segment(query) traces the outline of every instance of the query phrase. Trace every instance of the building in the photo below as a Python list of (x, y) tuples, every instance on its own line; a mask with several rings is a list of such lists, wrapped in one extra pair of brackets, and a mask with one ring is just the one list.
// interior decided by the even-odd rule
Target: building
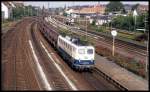
[(93, 16), (99, 14), (104, 14), (105, 12), (105, 6), (103, 5), (97, 4), (99, 5), (90, 6), (86, 7), (88, 6), (84, 7), (80, 8), (82, 7), (79, 8), (79, 7), (75, 9), (68, 9), (67, 8), (66, 13), (72, 16), (81, 16), (85, 17), (85, 16), (89, 18), (91, 17), (89, 16)]
[(75, 13), (78, 11), (74, 9), (66, 9), (66, 11), (64, 12), (66, 12), (68, 17), (72, 17), (75, 18), (79, 17), (79, 15)]
[(7, 19), (11, 17), (12, 9), (16, 7), (15, 6), (12, 2), (1, 2), (1, 6), (2, 8), (1, 12), (2, 16), (2, 19)]
[(97, 25), (102, 25), (106, 23), (108, 23), (112, 20), (107, 16), (102, 16), (98, 17), (98, 18), (96, 22)]
[(89, 19), (90, 23), (91, 24), (94, 20), (96, 23), (96, 25), (103, 25), (105, 23), (109, 23), (111, 21), (111, 17), (113, 16), (105, 15), (100, 15), (98, 16), (94, 16)]
[(22, 7), (24, 6), (23, 3), (19, 2), (20, 3), (16, 2), (12, 2), (6, 1), (5, 2), (1, 2), (1, 6), (2, 8), (1, 12), (2, 16), (2, 19), (7, 19), (11, 18), (12, 14), (12, 10), (13, 8)]
[(66, 12), (68, 15), (75, 13), (75, 10), (73, 9), (67, 9)]
[(144, 13), (149, 11), (149, 9), (148, 5), (138, 5), (137, 10), (138, 14)]
[(81, 13), (79, 14), (104, 14), (105, 12), (105, 7), (102, 5), (99, 4), (97, 5), (86, 8), (83, 8), (79, 11), (77, 11)]
[(125, 3), (124, 8), (127, 14), (130, 14), (132, 12), (132, 8), (133, 6), (134, 5), (126, 4)]

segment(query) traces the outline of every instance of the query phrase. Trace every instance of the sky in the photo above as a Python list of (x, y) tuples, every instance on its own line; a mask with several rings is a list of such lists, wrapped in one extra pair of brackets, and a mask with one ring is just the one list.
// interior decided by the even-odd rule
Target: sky
[[(93, 5), (98, 3), (98, 1), (69, 1), (71, 2), (67, 1), (49, 1), (49, 4), (48, 1), (42, 1), (44, 2), (40, 1), (42, 2), (38, 1), (37, 2), (29, 1), (31, 2), (27, 1), (29, 2), (24, 2), (25, 5), (40, 6), (42, 8), (44, 4), (45, 9), (46, 8), (48, 8), (48, 3), (50, 8), (63, 7), (66, 5), (67, 6), (69, 6), (82, 5), (80, 6), (85, 5)], [(129, 1), (131, 2), (127, 1), (125, 3), (125, 1), (121, 3), (126, 4), (138, 4), (136, 3), (142, 4), (149, 5), (148, 1), (142, 1), (144, 2), (138, 1)], [(110, 2), (108, 1), (99, 1), (100, 4), (107, 4)]]

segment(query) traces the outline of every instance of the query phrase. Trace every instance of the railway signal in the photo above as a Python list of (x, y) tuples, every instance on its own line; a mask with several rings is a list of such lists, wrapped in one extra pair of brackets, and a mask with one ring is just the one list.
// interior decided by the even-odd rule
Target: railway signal
[(115, 40), (115, 36), (117, 36), (117, 31), (116, 30), (112, 30), (111, 33), (113, 37), (113, 43), (112, 50), (112, 54), (114, 57), (114, 53), (115, 45), (114, 44)]

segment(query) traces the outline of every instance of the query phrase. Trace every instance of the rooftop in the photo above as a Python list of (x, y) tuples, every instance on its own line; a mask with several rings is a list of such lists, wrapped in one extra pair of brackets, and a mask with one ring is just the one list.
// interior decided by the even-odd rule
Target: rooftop
[(100, 13), (104, 11), (105, 9), (105, 7), (101, 5), (98, 4), (98, 5), (93, 6), (85, 8), (83, 8), (79, 11), (77, 12), (84, 13)]
[(2, 2), (4, 5), (10, 9), (11, 8), (13, 8), (13, 5), (9, 2)]

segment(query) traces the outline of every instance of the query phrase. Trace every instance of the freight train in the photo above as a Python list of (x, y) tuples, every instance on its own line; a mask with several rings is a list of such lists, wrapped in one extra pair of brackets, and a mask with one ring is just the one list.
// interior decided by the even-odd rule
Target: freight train
[(41, 32), (44, 36), (58, 51), (61, 55), (62, 57), (69, 65), (70, 66), (74, 69), (81, 70), (88, 69), (92, 69), (94, 67), (95, 61), (94, 56), (95, 58), (95, 48), (93, 46), (87, 45), (82, 44), (79, 39), (74, 38), (76, 37), (63, 36), (58, 33), (58, 31), (52, 30), (53, 29), (49, 28), (49, 25), (45, 23), (40, 23), (40, 27), (39, 27)]

